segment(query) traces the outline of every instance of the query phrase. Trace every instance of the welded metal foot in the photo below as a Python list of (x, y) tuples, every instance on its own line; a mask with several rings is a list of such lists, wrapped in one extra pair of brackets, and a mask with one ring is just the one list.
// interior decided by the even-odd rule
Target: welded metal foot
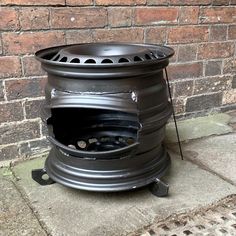
[(32, 175), (32, 179), (34, 180), (41, 185), (49, 185), (55, 183), (55, 181), (54, 181), (48, 176), (45, 168), (41, 168), (43, 169), (36, 169), (32, 170), (31, 175)]
[(168, 195), (169, 187), (169, 185), (165, 183), (158, 179), (154, 179), (156, 180), (151, 184), (150, 183), (149, 189), (153, 195), (154, 194), (156, 196), (160, 197), (164, 197)]

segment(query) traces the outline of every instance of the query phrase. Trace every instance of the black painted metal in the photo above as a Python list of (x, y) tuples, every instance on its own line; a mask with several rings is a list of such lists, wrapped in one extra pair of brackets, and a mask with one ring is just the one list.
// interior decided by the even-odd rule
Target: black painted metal
[(170, 47), (139, 44), (128, 44), (104, 43), (102, 44), (84, 44), (51, 48), (42, 50), (36, 53), (37, 59), (41, 61), (43, 69), (48, 72), (48, 81), (45, 91), (46, 95), (45, 102), (42, 112), (42, 119), (47, 124), (49, 137), (48, 138), (53, 147), (45, 163), (45, 168), (48, 175), (54, 181), (73, 188), (96, 191), (118, 191), (132, 189), (144, 186), (156, 181), (164, 175), (170, 164), (170, 159), (162, 143), (165, 133), (165, 125), (172, 112), (172, 105), (168, 102), (167, 87), (163, 74), (163, 69), (169, 64), (169, 59), (174, 53)]

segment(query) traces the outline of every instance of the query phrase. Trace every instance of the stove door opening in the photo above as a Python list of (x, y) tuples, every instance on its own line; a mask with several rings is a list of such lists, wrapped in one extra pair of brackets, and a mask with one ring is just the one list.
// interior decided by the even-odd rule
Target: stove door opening
[(51, 111), (52, 116), (48, 119), (47, 123), (51, 128), (53, 137), (59, 142), (69, 148), (89, 152), (100, 152), (116, 150), (136, 143), (138, 139), (138, 132), (140, 128), (140, 125), (137, 114), (129, 113), (125, 112), (102, 109), (78, 108), (53, 108)]

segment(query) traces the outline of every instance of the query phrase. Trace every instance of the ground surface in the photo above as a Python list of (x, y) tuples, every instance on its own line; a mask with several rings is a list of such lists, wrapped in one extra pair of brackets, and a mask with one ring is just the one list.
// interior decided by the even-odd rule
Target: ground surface
[[(192, 128), (193, 139), (200, 136), (211, 136), (182, 143), (183, 147), (185, 160), (181, 162), (176, 144), (169, 144), (172, 166), (164, 181), (170, 183), (170, 195), (165, 198), (158, 198), (154, 196), (146, 189), (129, 192), (108, 194), (94, 193), (70, 189), (57, 184), (46, 186), (40, 186), (31, 179), (31, 169), (43, 167), (44, 157), (23, 162), (11, 168), (1, 168), (0, 173), (0, 186), (3, 191), (0, 192), (0, 235), (55, 235), (65, 236), (70, 235), (87, 236), (140, 235), (147, 236), (162, 235), (236, 235), (236, 208), (236, 181), (235, 177), (236, 165), (236, 133), (232, 131), (235, 129), (235, 114), (224, 115), (219, 118), (210, 117), (211, 128), (207, 129), (206, 121), (198, 119), (194, 124), (193, 120), (186, 122), (186, 127), (181, 123), (182, 136), (188, 135), (181, 140), (192, 140), (191, 136), (187, 131), (187, 126)], [(212, 122), (217, 124), (220, 129), (212, 130)], [(205, 134), (199, 134), (201, 127), (205, 130)]]

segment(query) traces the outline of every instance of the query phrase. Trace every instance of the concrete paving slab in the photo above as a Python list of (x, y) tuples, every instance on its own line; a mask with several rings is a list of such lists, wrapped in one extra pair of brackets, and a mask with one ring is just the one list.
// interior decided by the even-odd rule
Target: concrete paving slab
[(224, 181), (220, 178), (208, 172), (189, 162), (180, 160), (180, 157), (172, 153), (172, 166), (168, 175), (164, 180), (170, 184), (170, 193), (168, 197), (164, 198), (158, 198), (154, 196), (146, 189), (142, 189), (130, 192), (114, 193), (98, 193), (82, 191), (67, 188), (57, 184), (46, 186), (40, 186), (30, 178), (32, 168), (39, 168), (43, 166), (44, 159), (38, 159), (25, 162), (18, 165), (13, 168), (14, 174), (21, 179), (17, 182), (25, 191), (31, 202), (32, 206), (38, 213), (40, 218), (46, 226), (49, 232), (54, 236), (60, 236), (64, 235), (77, 236), (110, 236), (125, 235), (150, 224), (156, 220), (165, 218), (175, 213), (182, 213), (203, 206), (210, 204), (228, 195), (236, 193), (236, 187)]
[(46, 236), (45, 231), (41, 227), (37, 219), (34, 215), (31, 210), (26, 203), (22, 198), (20, 194), (11, 180), (11, 172), (6, 168), (0, 168), (0, 190), (1, 188), (0, 195), (0, 236), (21, 236), (25, 235), (36, 236)]
[(198, 164), (202, 165), (226, 179), (236, 185), (236, 133), (232, 133), (227, 135), (215, 136), (203, 139), (192, 141), (188, 143), (184, 143), (183, 145), (184, 156), (189, 159)]
[[(232, 118), (230, 115), (222, 113), (218, 114), (216, 114), (203, 117), (194, 118), (181, 121), (178, 121), (178, 128), (180, 136), (180, 140), (183, 141), (189, 140), (196, 139), (209, 136), (212, 135), (218, 135), (225, 134), (229, 133), (233, 131), (233, 128), (229, 125), (228, 124)], [(167, 125), (166, 130), (166, 136), (165, 141), (168, 143), (176, 143), (177, 141), (176, 132), (175, 127), (173, 122), (172, 122)]]

